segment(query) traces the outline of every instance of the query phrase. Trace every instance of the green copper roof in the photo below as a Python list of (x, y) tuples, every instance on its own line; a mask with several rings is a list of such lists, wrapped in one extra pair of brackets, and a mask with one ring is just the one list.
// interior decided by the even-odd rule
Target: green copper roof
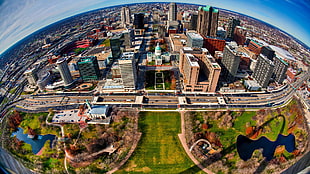
[(160, 46), (156, 46), (155, 50), (161, 50), (161, 47)]
[[(207, 11), (210, 11), (211, 6), (207, 5), (204, 7), (200, 7), (202, 6), (198, 7), (199, 12), (201, 10), (209, 12)], [(212, 12), (217, 13), (218, 13), (218, 9), (214, 8), (211, 9), (213, 9)]]

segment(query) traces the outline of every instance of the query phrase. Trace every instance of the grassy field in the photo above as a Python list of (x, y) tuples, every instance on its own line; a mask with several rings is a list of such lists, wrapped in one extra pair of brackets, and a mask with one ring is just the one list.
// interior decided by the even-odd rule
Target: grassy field
[(139, 129), (143, 134), (140, 141), (138, 146), (135, 152), (132, 156), (118, 173), (181, 173), (185, 171), (188, 173), (203, 173), (199, 168), (195, 166), (193, 162), (189, 159), (182, 146), (178, 138), (178, 134), (181, 132), (181, 128), (180, 119), (179, 113), (167, 112), (141, 112), (139, 120)]

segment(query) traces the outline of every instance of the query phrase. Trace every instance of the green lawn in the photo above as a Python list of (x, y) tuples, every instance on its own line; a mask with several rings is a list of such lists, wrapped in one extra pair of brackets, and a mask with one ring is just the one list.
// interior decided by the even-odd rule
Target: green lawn
[(140, 141), (138, 146), (135, 152), (123, 167), (122, 169), (116, 173), (178, 173), (184, 172), (185, 173), (203, 173), (189, 158), (183, 148), (179, 140), (178, 135), (181, 131), (180, 117), (179, 113), (169, 112), (141, 112), (139, 120), (139, 129), (143, 134)]

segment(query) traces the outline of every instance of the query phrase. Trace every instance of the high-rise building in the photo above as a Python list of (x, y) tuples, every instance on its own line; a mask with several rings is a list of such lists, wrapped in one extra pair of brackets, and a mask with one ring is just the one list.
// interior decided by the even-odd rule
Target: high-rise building
[(197, 30), (197, 32), (203, 35), (204, 36), (211, 36), (216, 37), (216, 35), (218, 23), (219, 10), (214, 8), (210, 6), (205, 6), (207, 7), (199, 7), (198, 10)]
[(173, 2), (172, 1), (169, 5), (169, 9), (168, 18), (169, 21), (176, 21), (177, 19), (177, 7), (175, 3)]
[(272, 61), (274, 60), (275, 55), (275, 51), (273, 49), (268, 46), (263, 46), (261, 49), (261, 54), (265, 55), (266, 57)]
[(136, 85), (137, 77), (137, 73), (135, 59), (135, 53), (131, 52), (124, 52), (121, 57), (118, 61), (120, 69), (122, 81), (123, 81), (123, 85), (125, 90), (134, 90)]
[(234, 39), (234, 35), (235, 27), (240, 25), (240, 20), (238, 19), (233, 18), (235, 17), (230, 17), (229, 20), (226, 31), (227, 31), (226, 34), (226, 38), (230, 39)]
[(139, 14), (134, 14), (134, 20), (133, 24), (135, 29), (143, 29), (144, 27), (144, 14), (142, 13), (137, 13)]
[(121, 22), (124, 28), (125, 26), (126, 28), (126, 24), (129, 25), (127, 24), (131, 24), (131, 12), (129, 8), (130, 7), (122, 7), (121, 10)]
[(117, 59), (120, 56), (121, 52), (120, 48), (121, 44), (120, 37), (121, 39), (121, 35), (115, 35), (111, 38), (110, 39), (110, 45), (113, 59)]
[(69, 87), (68, 88), (73, 84), (73, 79), (68, 66), (67, 59), (65, 58), (61, 58), (59, 59), (58, 59), (56, 63), (61, 76), (64, 82), (65, 87)]
[(288, 69), (288, 63), (281, 58), (277, 56), (276, 56), (274, 60), (274, 64), (275, 66), (273, 74), (274, 75), (274, 79), (277, 83), (281, 84), (286, 78), (286, 74)]
[(190, 24), (189, 29), (192, 30), (196, 30), (197, 28), (197, 21), (198, 17), (197, 13), (195, 14), (194, 12), (192, 15), (191, 13)]
[(261, 54), (260, 54), (257, 61), (253, 75), (253, 77), (258, 83), (262, 88), (266, 88), (268, 85), (271, 78), (273, 74), (274, 68), (275, 67), (274, 63), (265, 56)]
[(185, 47), (180, 50), (180, 62), (179, 67), (184, 79), (183, 83), (185, 91), (190, 92), (215, 92), (219, 78), (221, 68), (214, 59), (208, 52), (205, 48), (195, 48)]
[(234, 31), (234, 41), (236, 41), (238, 45), (242, 45), (243, 47), (244, 43), (245, 45), (247, 32), (246, 28), (240, 26), (236, 26), (235, 30)]
[(36, 83), (38, 79), (37, 73), (37, 69), (33, 68), (28, 70), (27, 69), (24, 73), (24, 75), (25, 75), (27, 79), (29, 84), (33, 86), (36, 86)]
[(199, 34), (195, 32), (188, 32), (186, 33), (187, 37), (187, 46), (190, 47), (202, 48), (203, 46), (203, 41), (204, 41), (203, 37)]
[(221, 62), (223, 66), (222, 67), (223, 76), (229, 81), (234, 81), (239, 67), (241, 55), (241, 53), (237, 51), (238, 47), (236, 43), (234, 42), (230, 42), (229, 44), (225, 46), (223, 53), (223, 57), (221, 61)]
[(81, 57), (78, 61), (77, 63), (81, 78), (84, 80), (82, 81), (99, 80), (100, 76), (100, 72), (98, 62), (96, 57), (94, 56), (91, 56), (87, 57)]

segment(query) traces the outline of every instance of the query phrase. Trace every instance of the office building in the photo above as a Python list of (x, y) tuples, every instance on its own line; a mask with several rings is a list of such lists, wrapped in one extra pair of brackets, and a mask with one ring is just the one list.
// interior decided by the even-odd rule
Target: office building
[(250, 39), (252, 40), (249, 41), (248, 48), (249, 50), (253, 52), (258, 56), (261, 52), (261, 51), (263, 44), (259, 43), (258, 41)]
[(223, 51), (226, 44), (225, 40), (217, 37), (203, 36), (204, 42), (203, 47), (208, 49), (209, 53), (213, 56), (214, 56), (216, 50), (217, 51)]
[(233, 18), (235, 17), (230, 17), (229, 20), (226, 31), (227, 31), (226, 34), (226, 38), (231, 39), (231, 40), (234, 39), (234, 35), (235, 27), (240, 25), (240, 20), (238, 19)]
[(288, 68), (288, 63), (281, 58), (277, 56), (274, 59), (274, 66), (275, 66), (273, 74), (274, 77), (273, 77), (276, 82), (280, 84), (282, 84), (282, 82), (286, 79), (286, 75)]
[(121, 10), (121, 22), (123, 27), (127, 27), (125, 26), (131, 24), (131, 12), (129, 8), (130, 7), (122, 7)]
[(253, 77), (262, 88), (266, 88), (268, 85), (271, 78), (273, 74), (274, 68), (275, 67), (274, 63), (265, 56), (261, 54), (260, 54), (257, 61), (253, 75)]
[(124, 52), (121, 57), (118, 61), (120, 69), (122, 79), (124, 88), (126, 90), (134, 90), (136, 85), (135, 85), (137, 81), (137, 73), (135, 59), (135, 53), (131, 52)]
[(223, 76), (227, 78), (225, 79), (230, 82), (234, 81), (239, 67), (241, 55), (241, 53), (237, 50), (238, 48), (237, 44), (234, 42), (230, 42), (229, 44), (225, 46), (223, 53), (223, 57), (221, 62), (222, 64), (222, 68)]
[(32, 69), (26, 70), (24, 73), (24, 74), (26, 77), (29, 85), (36, 86), (36, 83), (38, 79), (37, 73), (37, 69), (33, 68)]
[(207, 7), (199, 7), (198, 10), (197, 30), (197, 32), (204, 36), (211, 36), (216, 37), (216, 35), (218, 23), (219, 10), (214, 8), (210, 6), (205, 6)]
[(197, 25), (198, 15), (197, 13), (195, 13), (191, 14), (191, 15), (189, 27), (188, 29), (191, 30), (196, 30), (197, 29)]
[(184, 34), (170, 34), (169, 36), (170, 44), (171, 42), (172, 51), (177, 52), (179, 52), (181, 48), (182, 49), (186, 44), (187, 40), (187, 36)]
[(99, 80), (100, 78), (100, 72), (98, 62), (96, 57), (94, 56), (91, 56), (87, 57), (82, 57), (78, 60), (77, 65), (78, 63), (78, 67), (80, 74), (80, 75), (83, 80), (84, 81)]
[(187, 46), (190, 47), (202, 48), (203, 46), (203, 41), (204, 41), (202, 36), (199, 34), (195, 32), (188, 32), (186, 33), (187, 37)]
[(61, 58), (59, 59), (58, 59), (56, 63), (61, 76), (64, 82), (64, 86), (67, 88), (70, 88), (73, 83), (73, 79), (68, 66), (67, 59), (65, 58)]
[(247, 32), (246, 28), (240, 26), (236, 26), (235, 30), (234, 31), (234, 38), (233, 38), (235, 42), (236, 40), (237, 44), (243, 46), (245, 44), (246, 40)]
[(208, 52), (205, 48), (196, 48), (184, 47), (180, 52), (180, 63), (179, 65), (180, 71), (183, 75), (183, 80), (184, 90), (188, 92), (215, 92), (219, 78), (220, 74), (221, 68), (214, 59)]
[(177, 7), (175, 3), (173, 2), (172, 1), (169, 5), (168, 20), (171, 21), (176, 21), (177, 19)]
[(133, 24), (135, 29), (143, 29), (144, 27), (144, 14), (142, 13), (137, 13), (139, 14), (134, 14), (134, 20)]
[(41, 92), (45, 90), (47, 84), (49, 84), (52, 78), (52, 77), (51, 73), (47, 71), (48, 72), (44, 72), (40, 73), (37, 83), (37, 85), (39, 89)]
[(119, 58), (119, 57), (121, 53), (121, 48), (120, 50), (121, 42), (120, 40), (121, 36), (120, 34), (116, 34), (118, 35), (114, 35), (111, 39), (110, 37), (110, 45), (113, 59), (115, 59)]
[(261, 49), (261, 54), (265, 55), (266, 57), (272, 61), (274, 60), (275, 55), (275, 51), (273, 49), (268, 46), (263, 46)]
[(134, 39), (134, 30), (130, 29), (123, 31), (124, 40), (123, 45), (127, 47), (132, 47), (132, 43)]

